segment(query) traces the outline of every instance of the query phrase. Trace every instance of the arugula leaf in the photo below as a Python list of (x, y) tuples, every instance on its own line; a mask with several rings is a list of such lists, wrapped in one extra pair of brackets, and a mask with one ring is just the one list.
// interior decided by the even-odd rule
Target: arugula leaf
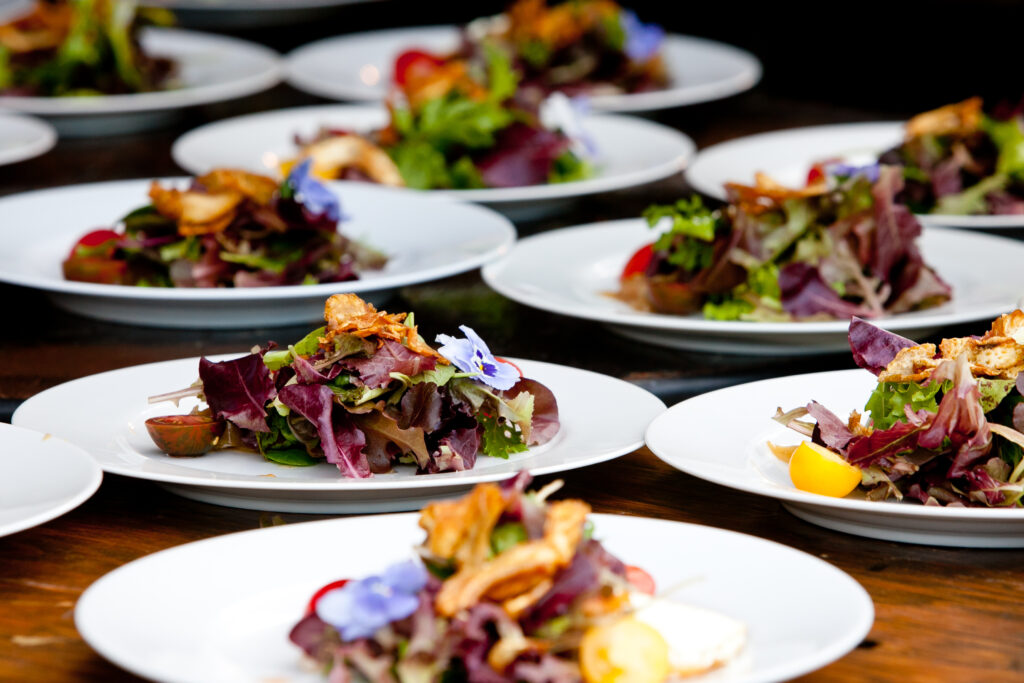
[(476, 415), (477, 422), (483, 426), (483, 431), (480, 451), (488, 456), (506, 459), (512, 454), (528, 450), (521, 433), (505, 418), (487, 415), (481, 412)]
[(913, 411), (925, 410), (935, 413), (938, 409), (939, 393), (950, 386), (949, 382), (944, 383), (932, 382), (927, 387), (918, 382), (897, 383), (893, 382), (879, 382), (865, 405), (865, 411), (871, 415), (874, 430), (883, 430), (888, 429), (898, 422), (906, 422), (905, 406), (909, 404)]
[(519, 77), (517, 72), (513, 69), (511, 58), (503, 49), (492, 43), (484, 43), (484, 56), (487, 64), (489, 91), (488, 99), (493, 102), (500, 103), (513, 96), (517, 89)]
[(998, 150), (996, 168), (997, 174), (1018, 174), (1024, 172), (1024, 132), (1017, 117), (1002, 121), (983, 115), (980, 124), (981, 130), (988, 134)]
[(477, 189), (484, 188), (485, 184), (482, 175), (480, 171), (468, 156), (463, 156), (451, 166), (449, 175), (451, 186), (456, 189)]
[(740, 320), (742, 316), (753, 311), (755, 307), (750, 302), (727, 295), (724, 297), (713, 297), (704, 303), (702, 310), (703, 316), (708, 319), (717, 320)]
[(578, 181), (588, 178), (593, 175), (593, 168), (591, 164), (579, 157), (570, 150), (567, 150), (554, 159), (548, 180), (551, 183), (560, 183)]
[(392, 147), (387, 150), (398, 169), (407, 186), (416, 189), (451, 188), (452, 182), (443, 153), (427, 140), (415, 139), (410, 138)]
[(267, 411), (266, 420), (270, 432), (255, 432), (258, 447), (261, 453), (267, 458), (270, 451), (286, 451), (298, 448), (302, 449), (302, 445), (292, 432), (286, 418), (277, 411)]
[(186, 259), (192, 261), (198, 261), (201, 256), (201, 243), (197, 237), (189, 236), (182, 240), (165, 245), (159, 248), (159, 257), (162, 262), (167, 263), (180, 259)]
[(303, 448), (291, 448), (287, 449), (276, 449), (265, 451), (263, 454), (265, 458), (273, 462), (284, 465), (302, 467), (315, 465), (323, 461), (310, 456)]
[(696, 271), (710, 266), (713, 256), (713, 243), (719, 222), (717, 214), (704, 207), (700, 198), (695, 195), (690, 200), (682, 199), (671, 205), (652, 205), (643, 212), (643, 216), (651, 227), (656, 227), (665, 217), (671, 220), (671, 227), (659, 236), (653, 246), (654, 251), (666, 252), (668, 262), (690, 272)]

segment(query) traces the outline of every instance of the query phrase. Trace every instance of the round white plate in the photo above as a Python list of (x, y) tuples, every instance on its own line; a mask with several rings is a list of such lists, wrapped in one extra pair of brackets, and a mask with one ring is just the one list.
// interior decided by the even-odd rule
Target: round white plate
[[(640, 341), (670, 347), (714, 352), (759, 355), (795, 355), (847, 349), (847, 322), (754, 322), (706, 320), (699, 314), (684, 316), (640, 312), (606, 294), (618, 290), (619, 274), (630, 256), (640, 247), (653, 241), (658, 233), (641, 219), (624, 219), (551, 231), (521, 240), (507, 256), (483, 268), (482, 275), (487, 284), (505, 296), (520, 303), (556, 313), (603, 322), (619, 333)], [(953, 300), (939, 307), (877, 319), (877, 324), (903, 334), (926, 335), (944, 326), (975, 320), (989, 320), (1014, 308), (1024, 289), (1024, 273), (1017, 264), (1024, 262), (1024, 244), (1000, 237), (932, 227), (919, 238), (924, 258), (954, 289)]]
[[(149, 180), (130, 180), (62, 187), (0, 198), (0, 215), (5, 225), (32, 225), (32, 230), (0, 230), (0, 281), (45, 290), (57, 306), (85, 316), (111, 321), (160, 327), (225, 328), (275, 326), (321, 320), (324, 301), (332, 293), (353, 292), (379, 303), (397, 287), (441, 278), (472, 269), (506, 252), (515, 240), (515, 229), (507, 219), (485, 208), (429, 196), (356, 183), (336, 184), (331, 188), (338, 194), (345, 217), (340, 230), (385, 252), (390, 260), (383, 270), (367, 272), (357, 281), (328, 284), (242, 288), (153, 288), (74, 282), (63, 279), (61, 263), (77, 240), (89, 230), (111, 225), (131, 210), (148, 203)], [(164, 179), (181, 183), (185, 179)]]
[(170, 89), (145, 93), (83, 97), (38, 97), (0, 96), (0, 107), (50, 117), (62, 130), (74, 135), (117, 134), (133, 131), (159, 120), (170, 110), (235, 99), (267, 89), (278, 83), (282, 75), (281, 60), (275, 52), (261, 45), (225, 36), (174, 29), (146, 28), (141, 35), (142, 46), (149, 54), (174, 59), (178, 66)]
[[(731, 140), (701, 150), (686, 172), (688, 183), (702, 193), (720, 200), (725, 200), (724, 182), (753, 183), (755, 173), (764, 172), (783, 185), (800, 187), (805, 184), (808, 172), (814, 163), (838, 157), (848, 163), (866, 164), (875, 162), (879, 154), (901, 144), (904, 124), (899, 122), (841, 124), (781, 130)], [(1024, 227), (1024, 215), (970, 216), (917, 214), (919, 221), (926, 226), (945, 226), (961, 228), (1011, 228)]]
[[(127, 670), (154, 681), (287, 681), (291, 683), (324, 683), (323, 674), (303, 664), (301, 651), (287, 639), (291, 628), (300, 619), (311, 595), (324, 584), (341, 578), (365, 576), (413, 556), (412, 547), (423, 541), (416, 514), (404, 514), (319, 521), (248, 531), (192, 543), (155, 553), (112, 571), (90, 586), (76, 604), (75, 624), (84, 639), (105, 658)], [(662, 590), (680, 586), (664, 597), (718, 612), (746, 623), (748, 643), (736, 661), (708, 676), (685, 680), (748, 683), (791, 679), (835, 661), (855, 647), (870, 630), (875, 614), (870, 596), (853, 578), (822, 560), (786, 546), (739, 533), (667, 520), (594, 514), (595, 535), (611, 553), (648, 571)]]
[[(531, 204), (538, 201), (569, 198), (641, 185), (670, 176), (682, 170), (694, 153), (695, 145), (687, 136), (671, 128), (645, 120), (625, 116), (599, 115), (585, 119), (585, 127), (599, 150), (594, 177), (581, 181), (520, 187), (430, 191), (458, 199), (494, 205)], [(216, 167), (228, 166), (277, 175), (280, 160), (294, 157), (298, 152), (294, 136), (311, 137), (324, 125), (355, 131), (367, 131), (385, 126), (388, 120), (388, 112), (381, 106), (324, 105), (253, 114), (209, 124), (188, 132), (174, 143), (172, 154), (176, 162), (191, 173), (200, 174)]]
[(182, 25), (209, 28), (251, 28), (278, 25), (322, 18), (324, 12), (330, 9), (369, 0), (142, 0), (144, 5), (163, 7), (172, 10), (178, 23)]
[[(395, 58), (404, 51), (415, 48), (440, 53), (455, 51), (459, 44), (459, 29), (454, 26), (431, 26), (351, 34), (321, 40), (299, 48), (287, 56), (287, 80), (296, 88), (323, 97), (342, 100), (382, 101), (390, 89)], [(672, 82), (666, 89), (634, 94), (592, 96), (588, 99), (596, 110), (614, 112), (642, 112), (695, 104), (724, 98), (752, 88), (761, 78), (761, 64), (752, 54), (732, 46), (692, 36), (669, 34), (664, 41), (663, 54)]]
[(49, 124), (39, 119), (23, 115), (4, 113), (0, 112), (0, 166), (11, 164), (39, 156), (50, 150), (56, 144), (57, 138), (56, 130)]
[(0, 536), (4, 536), (45, 523), (79, 506), (96, 491), (102, 481), (102, 471), (96, 461), (82, 449), (49, 434), (0, 423)]
[(855, 492), (844, 498), (821, 496), (796, 489), (789, 478), (787, 465), (776, 458), (765, 445), (768, 440), (778, 444), (797, 444), (805, 438), (772, 420), (777, 407), (788, 410), (815, 400), (845, 419), (851, 410), (863, 411), (865, 402), (877, 384), (877, 378), (865, 370), (858, 369), (791, 376), (760, 381), (717, 390), (677, 404), (654, 420), (646, 432), (646, 443), (657, 456), (675, 468), (714, 483), (779, 500), (791, 513), (811, 523), (851, 534), (899, 542), (961, 547), (1024, 547), (1024, 509), (932, 507), (910, 502), (866, 501)]
[[(633, 384), (596, 373), (547, 363), (514, 360), (527, 377), (538, 380), (552, 390), (558, 401), (561, 429), (550, 443), (504, 460), (480, 456), (473, 470), (417, 476), (413, 467), (402, 466), (394, 472), (360, 480), (344, 478), (334, 466), (286, 467), (267, 461), (258, 454), (234, 450), (215, 451), (198, 458), (173, 458), (159, 451), (149, 438), (143, 422), (150, 417), (188, 412), (197, 401), (183, 401), (179, 409), (169, 402), (147, 405), (147, 397), (189, 386), (198, 377), (198, 359), (194, 358), (137, 366), (90, 376), (54, 387), (30, 398), (17, 409), (12, 422), (28, 428), (48, 430), (79, 445), (96, 457), (105, 471), (160, 482), (173, 491), (187, 497), (232, 507), (318, 513), (387, 511), (417, 509), (433, 497), (457, 495), (477, 483), (508, 478), (524, 468), (537, 475), (562, 471), (601, 462), (634, 451), (642, 445), (644, 428), (665, 406), (658, 398)], [(277, 339), (283, 344), (295, 340)]]

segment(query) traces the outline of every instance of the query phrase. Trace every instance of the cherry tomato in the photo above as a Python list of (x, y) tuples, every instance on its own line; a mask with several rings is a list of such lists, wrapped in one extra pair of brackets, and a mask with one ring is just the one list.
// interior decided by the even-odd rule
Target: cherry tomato
[(495, 360), (509, 365), (513, 367), (518, 373), (520, 377), (524, 377), (522, 370), (514, 363), (504, 358), (500, 357), (495, 357)]
[[(113, 242), (120, 240), (122, 236), (113, 230), (105, 229), (98, 229), (85, 234), (75, 245), (69, 254), (69, 258), (74, 257), (79, 247), (95, 248), (104, 244), (110, 242), (110, 253), (103, 254), (109, 256), (113, 253), (114, 246)], [(94, 256), (100, 255), (95, 253), (89, 253)]]
[(315, 612), (316, 606), (320, 599), (327, 593), (338, 588), (342, 587), (348, 583), (349, 579), (342, 579), (327, 584), (316, 591), (309, 601), (306, 610), (306, 615), (309, 615)]
[(649, 285), (649, 290), (654, 310), (659, 312), (683, 315), (695, 312), (700, 309), (703, 303), (703, 298), (701, 294), (695, 292), (690, 284), (671, 281), (661, 281), (656, 278), (652, 278)]
[(125, 284), (125, 277), (127, 270), (127, 261), (120, 260), (98, 256), (71, 256), (63, 264), (64, 279), (75, 281), (105, 284)]
[(443, 64), (445, 60), (435, 55), (419, 50), (408, 50), (397, 57), (394, 70), (394, 82), (403, 87), (408, 81), (410, 76), (417, 72), (426, 73)]
[(656, 591), (655, 581), (649, 573), (639, 567), (632, 565), (626, 565), (626, 580), (638, 591), (650, 595), (654, 595)]
[(818, 163), (813, 165), (809, 171), (806, 180), (806, 186), (810, 186), (822, 182), (826, 179), (824, 168), (824, 164)]
[(619, 279), (624, 279), (635, 274), (641, 274), (645, 272), (653, 257), (653, 244), (649, 244), (636, 251), (631, 257), (623, 269)]
[(200, 415), (176, 415), (150, 418), (146, 420), (145, 425), (153, 441), (160, 449), (173, 456), (192, 456), (201, 455), (209, 451), (223, 433), (226, 426), (224, 421)]

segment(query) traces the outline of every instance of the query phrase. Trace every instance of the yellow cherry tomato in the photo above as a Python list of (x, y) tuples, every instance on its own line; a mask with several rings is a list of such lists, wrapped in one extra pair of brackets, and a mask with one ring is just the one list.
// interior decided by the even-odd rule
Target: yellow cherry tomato
[(592, 627), (586, 631), (581, 641), (579, 655), (581, 671), (586, 683), (662, 683), (670, 674), (669, 647), (661, 634), (651, 626), (630, 616), (609, 624)]
[(838, 454), (822, 446), (806, 441), (799, 445), (792, 455), (789, 462), (789, 474), (794, 485), (800, 490), (833, 497), (844, 497), (855, 489), (861, 482), (861, 469), (848, 463)]

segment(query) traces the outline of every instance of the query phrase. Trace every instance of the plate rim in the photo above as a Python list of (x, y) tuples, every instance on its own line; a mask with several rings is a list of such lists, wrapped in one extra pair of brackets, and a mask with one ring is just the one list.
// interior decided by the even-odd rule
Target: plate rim
[[(620, 231), (624, 234), (646, 224), (642, 218), (627, 218), (609, 221), (601, 221), (551, 230), (520, 239), (508, 254), (484, 266), (481, 270), (482, 277), (487, 285), (505, 297), (524, 305), (563, 315), (632, 328), (644, 328), (667, 332), (684, 332), (735, 336), (742, 339), (747, 333), (765, 335), (783, 335), (846, 334), (849, 321), (765, 322), (725, 321), (632, 311), (597, 311), (590, 308), (570, 312), (540, 296), (531, 298), (524, 295), (502, 279), (501, 271), (511, 263), (523, 246), (589, 232), (601, 228)], [(1004, 307), (979, 312), (964, 311), (957, 316), (930, 314), (907, 318), (900, 315), (873, 319), (872, 323), (889, 330), (910, 330), (956, 324), (994, 317), (1006, 311)], [(1024, 244), (1004, 237), (963, 231), (946, 227), (931, 227), (924, 234), (941, 235), (945, 238), (985, 241), (996, 240), (1002, 248), (1011, 245), (1024, 253)], [(621, 253), (623, 264), (629, 257), (625, 250)]]
[(52, 149), (58, 141), (58, 135), (56, 129), (49, 123), (35, 116), (20, 112), (0, 110), (0, 126), (5, 121), (15, 121), (32, 129), (37, 135), (36, 139), (8, 150), (0, 149), (0, 166), (9, 165), (41, 156)]
[[(651, 137), (660, 136), (662, 142), (671, 142), (677, 149), (678, 153), (653, 166), (612, 176), (597, 175), (583, 180), (516, 187), (457, 190), (438, 189), (432, 190), (415, 190), (408, 188), (391, 188), (397, 191), (447, 197), (462, 201), (487, 204), (521, 203), (553, 199), (565, 199), (637, 187), (670, 177), (684, 170), (696, 154), (696, 143), (685, 133), (669, 126), (640, 118), (616, 114), (601, 113), (588, 116), (584, 121), (606, 126), (625, 128), (629, 127)], [(176, 139), (172, 147), (172, 156), (178, 165), (190, 172), (201, 173), (203, 168), (189, 161), (184, 150), (197, 139), (239, 122), (246, 123), (263, 118), (269, 119), (303, 115), (308, 112), (310, 118), (319, 115), (363, 117), (383, 114), (387, 111), (381, 105), (369, 103), (355, 104), (325, 104), (258, 112), (216, 121), (191, 129)]]
[[(857, 121), (853, 122), (790, 127), (770, 130), (729, 139), (700, 149), (684, 171), (687, 183), (697, 192), (723, 202), (727, 198), (722, 187), (702, 177), (703, 165), (716, 155), (735, 153), (750, 144), (768, 143), (794, 135), (805, 134), (826, 134), (834, 132), (873, 131), (880, 135), (884, 131), (901, 132), (905, 126), (906, 121)], [(924, 227), (953, 227), (961, 229), (1010, 229), (1024, 227), (1024, 215), (969, 215), (965, 216), (944, 214), (913, 214)], [(741, 179), (735, 182), (751, 182), (753, 178)]]
[(75, 509), (92, 497), (102, 484), (104, 472), (96, 459), (89, 452), (77, 445), (64, 439), (13, 424), (0, 423), (0, 441), (4, 432), (16, 432), (27, 436), (38, 436), (41, 440), (59, 442), (64, 449), (88, 467), (89, 474), (74, 495), (45, 510), (11, 523), (0, 525), (0, 538), (18, 533), (47, 523)]
[[(804, 566), (816, 566), (825, 574), (832, 577), (833, 585), (844, 584), (850, 607), (856, 608), (856, 620), (851, 619), (844, 630), (843, 637), (805, 657), (803, 665), (797, 668), (781, 664), (767, 671), (739, 674), (740, 680), (749, 683), (789, 678), (816, 671), (850, 653), (869, 634), (875, 623), (876, 611), (872, 596), (859, 580), (839, 567), (809, 552), (777, 541), (738, 531), (691, 522), (629, 514), (592, 512), (589, 516), (599, 528), (602, 522), (640, 527), (648, 525), (677, 528), (682, 533), (709, 537), (709, 547), (714, 548), (714, 538), (726, 537), (749, 546), (768, 549)], [(73, 616), (75, 626), (87, 644), (107, 660), (127, 671), (155, 680), (168, 681), (189, 679), (163, 675), (154, 667), (139, 667), (137, 662), (121, 656), (122, 652), (113, 650), (103, 636), (96, 638), (97, 631), (89, 621), (103, 612), (105, 594), (124, 576), (132, 577), (132, 572), (149, 571), (177, 551), (196, 552), (195, 548), (202, 547), (201, 552), (209, 552), (207, 548), (234, 541), (242, 535), (263, 534), (264, 546), (272, 545), (269, 535), (288, 536), (299, 525), (316, 525), (324, 527), (357, 525), (384, 518), (393, 523), (405, 522), (414, 527), (419, 512), (402, 512), (305, 521), (282, 526), (244, 530), (198, 540), (152, 552), (109, 571), (91, 583), (83, 592), (76, 603)]]
[[(824, 496), (795, 489), (760, 487), (708, 476), (683, 467), (684, 456), (671, 455), (661, 442), (665, 439), (657, 433), (685, 410), (694, 410), (694, 404), (704, 401), (721, 400), (724, 394), (749, 392), (752, 386), (764, 387), (780, 381), (793, 381), (825, 383), (863, 376), (867, 371), (859, 368), (787, 375), (748, 382), (714, 390), (677, 403), (652, 420), (645, 431), (645, 443), (654, 455), (670, 466), (689, 475), (711, 483), (747, 493), (805, 507), (816, 507), (854, 512), (882, 513), (886, 516), (921, 519), (978, 522), (1005, 520), (1024, 523), (1024, 508), (967, 508), (939, 506), (935, 507), (916, 504), (872, 501)], [(771, 426), (770, 407), (764, 419), (766, 429)]]
[[(508, 479), (509, 472), (492, 472), (476, 469), (416, 477), (417, 484), (404, 480), (387, 481), (387, 475), (365, 479), (352, 479), (341, 476), (336, 480), (287, 482), (264, 479), (253, 481), (222, 473), (223, 478), (210, 477), (210, 473), (195, 469), (206, 478), (173, 473), (139, 471), (138, 467), (110, 463), (103, 453), (93, 453), (88, 446), (78, 445), (97, 462), (104, 472), (153, 482), (212, 490), (219, 489), (265, 493), (301, 494), (311, 492), (338, 493), (341, 503), (348, 494), (385, 494), (389, 492), (468, 487), (478, 483)], [(28, 413), (38, 404), (53, 400), (71, 384), (76, 388), (118, 374), (130, 377), (135, 373), (144, 373), (148, 369), (178, 364), (198, 366), (199, 357), (189, 357), (128, 366), (90, 375), (65, 382), (38, 393), (22, 402), (12, 415), (12, 424), (22, 427)], [(642, 400), (650, 403), (649, 412), (656, 416), (666, 409), (665, 403), (652, 393), (626, 380), (593, 371), (566, 365), (520, 358), (508, 358), (522, 367), (554, 368), (555, 372), (568, 371), (572, 374), (583, 374), (596, 377), (625, 391), (633, 392), (633, 404)], [(617, 458), (637, 450), (644, 445), (644, 431), (652, 418), (648, 418), (634, 439), (623, 445), (596, 455), (576, 455), (571, 463), (535, 466), (528, 470), (536, 476), (577, 469)], [(235, 358), (245, 355), (236, 353), (205, 356), (214, 361)], [(549, 451), (545, 449), (536, 457), (541, 457)]]
[[(734, 96), (749, 90), (759, 83), (763, 74), (763, 65), (753, 52), (729, 43), (694, 35), (672, 32), (665, 35), (666, 43), (677, 45), (700, 45), (729, 55), (743, 63), (743, 70), (727, 78), (699, 86), (681, 86), (648, 92), (593, 96), (589, 99), (594, 108), (602, 111), (623, 113), (661, 110), (710, 102)], [(362, 89), (325, 86), (317, 79), (306, 76), (301, 70), (301, 61), (310, 55), (352, 37), (380, 40), (397, 34), (430, 34), (422, 40), (434, 40), (455, 33), (461, 28), (454, 24), (436, 24), (420, 26), (384, 29), (327, 37), (301, 46), (284, 55), (285, 81), (298, 90), (329, 99), (358, 102), (380, 102), (381, 96)]]
[[(159, 288), (79, 282), (38, 275), (28, 277), (5, 270), (0, 259), (0, 281), (52, 293), (60, 293), (104, 299), (143, 301), (173, 301), (178, 303), (223, 302), (317, 298), (340, 292), (368, 293), (426, 282), (473, 270), (511, 250), (518, 236), (515, 226), (504, 216), (486, 207), (455, 201), (445, 197), (411, 193), (403, 191), (400, 196), (427, 203), (439, 202), (456, 210), (478, 215), (494, 222), (495, 246), (485, 254), (464, 258), (445, 267), (437, 267), (411, 274), (403, 272), (379, 278), (370, 278), (338, 283), (230, 288)], [(154, 178), (136, 178), (59, 186), (18, 193), (0, 197), (0, 209), (9, 201), (30, 200), (67, 191), (140, 186), (150, 182)], [(386, 195), (399, 192), (392, 188), (354, 183), (335, 190), (342, 192), (380, 194)], [(172, 176), (154, 179), (167, 183), (183, 183), (191, 176)], [(143, 191), (139, 195), (141, 203), (145, 196)], [(345, 228), (343, 223), (339, 229), (344, 233)], [(499, 241), (498, 233), (504, 233)]]
[[(180, 37), (185, 41), (210, 45), (219, 45), (234, 52), (244, 53), (249, 60), (258, 55), (266, 64), (260, 72), (222, 82), (188, 85), (178, 88), (150, 92), (93, 96), (84, 98), (31, 96), (0, 96), (0, 108), (16, 112), (57, 118), (120, 115), (148, 112), (174, 110), (237, 99), (266, 90), (283, 81), (284, 69), (282, 56), (272, 49), (255, 42), (217, 33), (176, 28), (146, 27), (143, 38), (150, 34), (157, 40), (169, 40)], [(165, 50), (173, 58), (177, 55), (173, 50)]]

